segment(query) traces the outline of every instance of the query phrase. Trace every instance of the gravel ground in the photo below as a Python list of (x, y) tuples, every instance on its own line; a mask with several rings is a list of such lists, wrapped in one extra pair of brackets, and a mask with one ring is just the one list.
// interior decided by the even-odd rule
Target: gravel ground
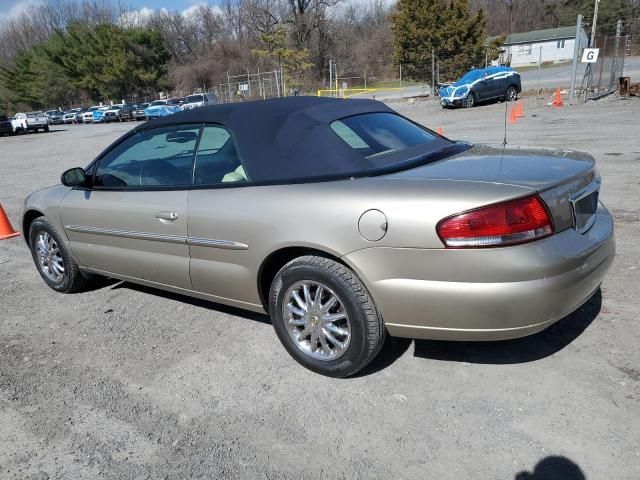
[[(546, 331), (521, 340), (480, 344), (390, 339), (377, 361), (356, 379), (336, 380), (313, 374), (292, 361), (279, 344), (267, 317), (124, 283), (106, 281), (94, 291), (68, 296), (50, 291), (37, 274), (21, 237), (0, 242), (0, 479), (135, 479), (158, 478), (371, 479), (464, 478), (485, 479), (640, 479), (640, 305), (637, 297), (640, 283), (640, 140), (637, 133), (640, 99), (604, 101), (557, 110), (545, 105), (550, 99), (527, 98), (524, 118), (509, 129), (508, 143), (581, 149), (596, 154), (603, 179), (602, 198), (616, 217), (618, 255), (600, 295)], [(132, 124), (58, 126), (49, 133), (0, 138), (0, 200), (16, 228), (22, 199), (33, 190), (57, 182), (64, 168), (85, 164)], [(441, 110), (432, 102), (392, 103), (405, 114), (451, 137), (493, 142), (503, 141), (503, 104), (464, 110)]]

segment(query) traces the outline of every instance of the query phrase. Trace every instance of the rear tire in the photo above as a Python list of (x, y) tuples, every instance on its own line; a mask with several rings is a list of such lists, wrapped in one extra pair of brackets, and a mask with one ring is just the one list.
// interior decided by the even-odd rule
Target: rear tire
[(29, 244), (33, 260), (39, 273), (47, 285), (55, 291), (63, 293), (74, 293), (85, 289), (89, 282), (89, 278), (81, 272), (77, 263), (73, 260), (55, 227), (44, 217), (39, 217), (32, 222), (29, 231)]
[(312, 371), (328, 376), (342, 378), (353, 375), (368, 365), (380, 351), (386, 336), (386, 329), (373, 301), (366, 288), (352, 270), (331, 259), (318, 256), (303, 256), (290, 261), (278, 272), (272, 283), (269, 296), (269, 311), (276, 334), (285, 348), (296, 361)]
[(44, 130), (45, 133), (48, 133), (50, 131), (49, 126), (45, 126), (43, 130)]

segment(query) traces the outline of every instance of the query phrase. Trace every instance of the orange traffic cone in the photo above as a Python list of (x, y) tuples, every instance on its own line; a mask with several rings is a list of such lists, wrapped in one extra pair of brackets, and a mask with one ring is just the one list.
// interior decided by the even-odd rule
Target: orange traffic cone
[(516, 117), (520, 118), (525, 116), (523, 110), (523, 105), (521, 100), (519, 100), (517, 104)]
[(552, 105), (555, 107), (562, 107), (564, 104), (561, 97), (559, 88), (557, 88), (554, 100), (553, 99)]
[(516, 109), (515, 107), (512, 107), (510, 111), (509, 118), (509, 123), (511, 124), (515, 124), (517, 120)]
[(4, 210), (0, 204), (0, 240), (9, 238), (14, 237), (20, 234), (14, 230)]
[(443, 135), (443, 132), (442, 127), (438, 127), (436, 132), (437, 132), (438, 135)]

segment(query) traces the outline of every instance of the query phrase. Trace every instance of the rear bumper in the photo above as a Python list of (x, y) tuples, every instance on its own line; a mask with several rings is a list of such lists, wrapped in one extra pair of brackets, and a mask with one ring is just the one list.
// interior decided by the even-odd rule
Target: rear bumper
[(391, 335), (412, 338), (454, 340), (500, 340), (520, 337), (536, 333), (572, 312), (586, 301), (599, 287), (614, 258), (615, 244), (612, 218), (604, 206), (600, 205), (594, 225), (584, 234), (568, 229), (545, 239), (522, 245), (502, 248), (469, 250), (372, 248), (357, 251), (343, 257), (360, 275), (373, 297)]

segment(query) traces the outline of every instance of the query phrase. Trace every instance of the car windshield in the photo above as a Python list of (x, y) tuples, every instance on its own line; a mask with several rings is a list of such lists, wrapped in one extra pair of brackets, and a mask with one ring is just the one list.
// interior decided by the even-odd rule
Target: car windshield
[(204, 99), (203, 95), (196, 94), (198, 95), (194, 95), (188, 96), (185, 98), (184, 103), (193, 103), (202, 102), (205, 100)]
[(164, 100), (157, 100), (150, 103), (149, 106), (153, 106), (164, 105), (166, 104), (166, 101)]
[(48, 115), (50, 115), (59, 114), (60, 112), (56, 110), (52, 110), (45, 113)]
[(34, 118), (38, 116), (38, 114), (36, 113), (28, 113), (25, 115), (29, 118)]
[(370, 158), (402, 150), (411, 147), (432, 143), (437, 137), (425, 129), (396, 114), (388, 113), (371, 113), (348, 117), (331, 123), (330, 127), (341, 139), (365, 158)]
[(457, 81), (452, 84), (455, 86), (460, 86), (469, 84), (481, 78), (485, 72), (484, 70), (471, 70), (464, 75)]
[(136, 108), (142, 109), (146, 108), (150, 105), (148, 103), (144, 103), (137, 106), (139, 107)]

